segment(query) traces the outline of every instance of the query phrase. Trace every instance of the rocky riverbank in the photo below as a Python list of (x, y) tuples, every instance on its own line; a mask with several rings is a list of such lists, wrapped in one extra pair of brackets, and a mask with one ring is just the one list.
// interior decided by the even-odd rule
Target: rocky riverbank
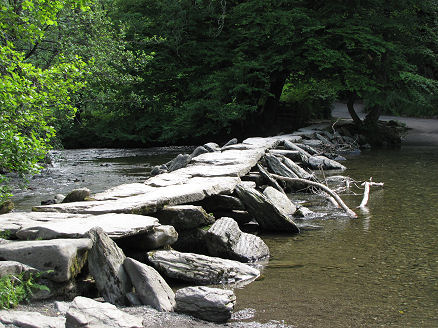
[[(29, 327), (19, 318), (38, 316), (38, 322), (54, 322), (46, 327), (64, 326), (71, 327), (103, 325), (109, 327), (150, 327), (160, 318), (170, 317), (173, 323), (181, 319), (182, 326), (194, 319), (161, 313), (177, 311), (209, 321), (222, 322), (229, 320), (236, 300), (231, 288), (244, 285), (258, 278), (269, 256), (269, 250), (263, 240), (255, 234), (264, 232), (294, 234), (303, 229), (316, 228), (296, 222), (316, 214), (290, 200), (285, 193), (309, 192), (314, 189), (323, 190), (322, 196), (341, 206), (345, 206), (330, 189), (321, 185), (316, 173), (331, 170), (342, 172), (346, 167), (339, 163), (339, 151), (357, 151), (357, 145), (354, 139), (329, 130), (330, 126), (319, 125), (302, 129), (292, 134), (266, 138), (249, 138), (240, 143), (234, 140), (221, 147), (213, 142), (197, 148), (192, 154), (180, 155), (168, 163), (153, 169), (154, 176), (141, 183), (122, 185), (94, 195), (81, 191), (78, 201), (55, 204), (34, 207), (32, 213), (11, 213), (0, 216), (1, 230), (7, 230), (11, 238), (0, 245), (0, 272), (15, 273), (25, 270), (49, 272), (43, 275), (43, 282), (50, 287), (51, 292), (38, 292), (33, 297), (37, 299), (65, 298), (74, 300), (70, 303), (57, 303), (58, 309), (43, 318), (38, 315), (4, 311), (0, 311), (0, 322), (7, 325)], [(168, 284), (181, 280), (190, 286), (173, 291)], [(95, 297), (102, 297), (107, 303), (94, 301)], [(354, 217), (354, 213), (344, 208), (347, 216)], [(335, 183), (344, 183), (345, 179), (341, 177)], [(204, 326), (199, 320), (193, 325)], [(28, 319), (35, 324), (36, 319)]]

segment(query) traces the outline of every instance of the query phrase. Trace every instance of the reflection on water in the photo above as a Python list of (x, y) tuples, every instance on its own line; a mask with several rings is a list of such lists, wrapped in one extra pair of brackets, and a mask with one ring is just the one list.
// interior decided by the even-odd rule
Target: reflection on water
[[(314, 220), (317, 224), (325, 226), (323, 230), (304, 232), (298, 236), (263, 236), (273, 255), (264, 272), (265, 278), (237, 291), (237, 310), (247, 308), (255, 309), (254, 319), (259, 321), (282, 320), (297, 327), (438, 327), (438, 148), (404, 148), (400, 150), (371, 151), (350, 159), (347, 163), (349, 169), (346, 174), (358, 180), (366, 180), (373, 176), (373, 181), (381, 181), (385, 183), (384, 189), (372, 188), (367, 214), (356, 209), (359, 219)], [(362, 196), (343, 197), (352, 208), (359, 205)]]

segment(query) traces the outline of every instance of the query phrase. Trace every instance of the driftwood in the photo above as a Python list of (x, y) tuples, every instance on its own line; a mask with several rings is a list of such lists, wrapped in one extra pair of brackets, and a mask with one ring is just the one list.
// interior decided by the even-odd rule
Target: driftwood
[(366, 206), (368, 202), (369, 198), (370, 187), (373, 186), (382, 186), (385, 184), (383, 183), (378, 183), (370, 181), (367, 181), (361, 184), (362, 185), (364, 186), (364, 193), (362, 201), (360, 205), (359, 204), (359, 208), (362, 208)]
[(357, 214), (348, 207), (336, 193), (326, 186), (320, 183), (308, 180), (297, 178), (289, 178), (273, 174), (272, 173), (272, 177), (289, 182), (298, 182), (304, 184), (305, 184), (319, 188), (326, 192), (336, 200), (336, 201), (340, 206), (349, 216), (353, 218), (357, 218)]

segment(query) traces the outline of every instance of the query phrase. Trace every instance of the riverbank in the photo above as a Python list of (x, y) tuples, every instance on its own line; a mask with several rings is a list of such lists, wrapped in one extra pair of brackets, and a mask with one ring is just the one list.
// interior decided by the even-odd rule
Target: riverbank
[[(405, 117), (396, 116), (382, 115), (379, 119), (383, 121), (397, 121), (406, 125), (409, 130), (406, 136), (402, 141), (404, 146), (438, 146), (438, 119), (429, 119)], [(351, 119), (346, 104), (340, 103), (335, 103), (332, 115), (335, 118)], [(364, 118), (365, 114), (363, 112), (363, 106), (359, 105), (357, 107), (357, 111), (360, 118)]]

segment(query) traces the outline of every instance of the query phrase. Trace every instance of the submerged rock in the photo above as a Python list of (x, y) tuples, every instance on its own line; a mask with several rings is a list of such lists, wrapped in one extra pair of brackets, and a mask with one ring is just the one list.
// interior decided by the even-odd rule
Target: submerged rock
[(163, 250), (159, 251), (153, 251), (148, 253), (148, 259), (158, 271), (163, 273), (168, 277), (198, 284), (225, 284), (249, 282), (257, 278), (260, 274), (259, 270), (242, 263), (235, 261), (191, 253), (182, 253), (171, 250)]
[(197, 287), (190, 287), (179, 289), (176, 293), (177, 311), (188, 314), (207, 321), (218, 322), (219, 323), (228, 321), (231, 317), (236, 301), (236, 297), (232, 291), (223, 289), (206, 287), (204, 286), (199, 286)]

